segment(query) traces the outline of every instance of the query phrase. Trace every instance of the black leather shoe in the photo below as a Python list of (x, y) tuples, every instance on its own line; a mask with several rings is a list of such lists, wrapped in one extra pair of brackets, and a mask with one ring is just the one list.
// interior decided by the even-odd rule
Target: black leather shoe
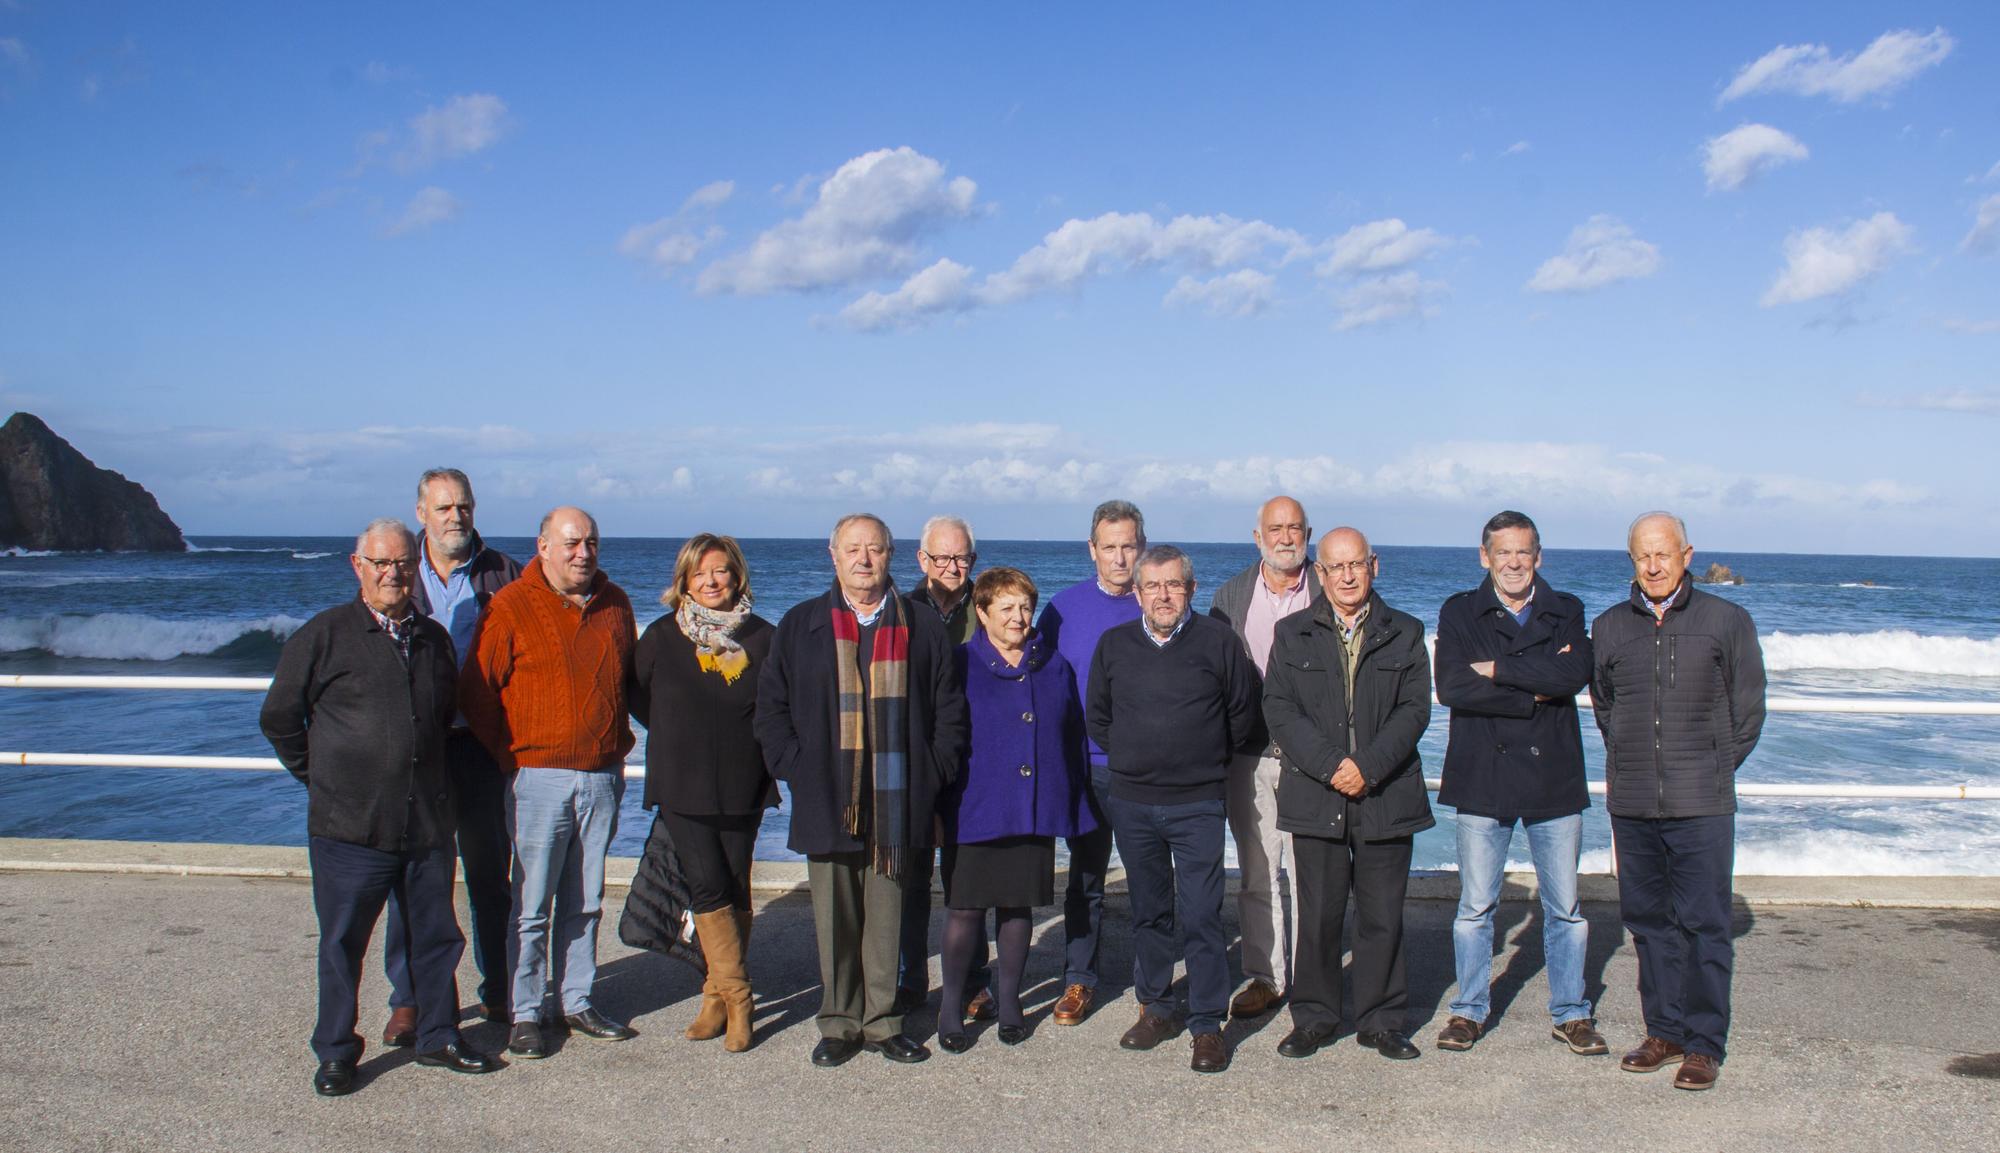
[(817, 1044), (811, 1054), (811, 1061), (814, 1066), (825, 1068), (837, 1067), (852, 1059), (862, 1048), (861, 1042), (857, 1040), (824, 1037)]
[(1000, 1024), (996, 1030), (996, 1036), (1001, 1043), (1011, 1046), (1019, 1045), (1029, 1038), (1030, 1029), (1025, 1025)]
[(510, 1032), (506, 1050), (515, 1056), (527, 1059), (539, 1059), (548, 1056), (549, 1051), (538, 1023), (531, 1021), (515, 1023)]
[(419, 1053), (415, 1061), (421, 1065), (444, 1068), (456, 1072), (470, 1074), (482, 1074), (496, 1071), (502, 1067), (502, 1063), (493, 1057), (470, 1048), (462, 1040), (431, 1051)]
[(1312, 1056), (1322, 1047), (1332, 1042), (1337, 1034), (1337, 1026), (1300, 1026), (1292, 1029), (1280, 1042), (1277, 1048), (1280, 1055), (1289, 1058), (1304, 1058)]
[(877, 1042), (870, 1042), (867, 1047), (882, 1054), (886, 1058), (897, 1063), (910, 1064), (918, 1063), (928, 1059), (931, 1054), (928, 1048), (911, 1040), (906, 1035), (896, 1034)]
[(321, 1062), (313, 1078), (313, 1087), (316, 1094), (326, 1097), (336, 1097), (351, 1093), (355, 1087), (355, 1063), (351, 1060), (330, 1060)]
[(955, 1054), (964, 1053), (972, 1047), (972, 1038), (968, 1033), (960, 1032), (946, 1032), (938, 1034), (938, 1041), (941, 1048), (948, 1052)]
[(636, 1036), (636, 1031), (625, 1025), (609, 1020), (593, 1008), (587, 1008), (579, 1013), (566, 1015), (565, 1021), (571, 1031), (597, 1039), (611, 1041), (624, 1041)]
[(1392, 1030), (1357, 1033), (1358, 1044), (1375, 1049), (1385, 1057), (1398, 1060), (1414, 1059), (1420, 1056), (1420, 1050), (1400, 1033)]

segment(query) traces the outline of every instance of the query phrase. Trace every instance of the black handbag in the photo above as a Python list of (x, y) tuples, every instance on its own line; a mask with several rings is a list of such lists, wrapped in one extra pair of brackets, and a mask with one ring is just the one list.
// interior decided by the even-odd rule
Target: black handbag
[(618, 927), (620, 940), (629, 946), (659, 953), (686, 963), (705, 977), (708, 969), (689, 913), (690, 891), (679, 865), (673, 842), (665, 823), (656, 815), (628, 893)]

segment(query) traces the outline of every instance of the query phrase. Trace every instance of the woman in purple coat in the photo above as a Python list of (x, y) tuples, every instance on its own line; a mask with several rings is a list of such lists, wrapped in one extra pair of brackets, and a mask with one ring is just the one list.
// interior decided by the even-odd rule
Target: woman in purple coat
[[(1089, 832), (1096, 826), (1086, 798), (1088, 766), (1082, 709), (1069, 663), (1032, 628), (1039, 591), (1021, 570), (997, 566), (976, 580), (971, 599), (980, 628), (957, 651), (971, 722), (971, 749), (966, 770), (938, 804), (943, 828), (942, 869), (947, 911), (942, 950), (942, 1007), (962, 1006), (973, 949), (987, 909), (996, 910), (998, 1036), (1003, 1043), (1018, 1044), (1028, 1036), (1020, 1001), (1035, 906), (1053, 904), (1054, 839)], [(949, 1015), (939, 1023), (939, 1044), (949, 1052), (962, 1053), (972, 1045), (961, 1016)]]

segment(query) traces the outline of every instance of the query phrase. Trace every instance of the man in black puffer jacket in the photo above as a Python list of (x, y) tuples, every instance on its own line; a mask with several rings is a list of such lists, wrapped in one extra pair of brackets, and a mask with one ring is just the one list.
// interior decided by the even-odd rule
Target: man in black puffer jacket
[(1635, 520), (1627, 536), (1636, 576), (1630, 598), (1600, 615), (1593, 624), (1593, 703), (1606, 748), (1606, 777), (1624, 920), (1640, 962), (1640, 994), (1648, 1035), (1621, 1063), (1627, 1071), (1648, 1072), (1679, 1061), (1675, 1087), (1698, 1090), (1712, 1087), (1725, 1054), (1733, 953), (1731, 917), (1736, 772), (1759, 740), (1765, 713), (1765, 674), (1755, 626), (1743, 608), (1695, 588), (1687, 572), (1693, 553), (1680, 517), (1654, 511)]
[(1278, 827), (1293, 835), (1297, 875), (1298, 930), (1292, 993), (1293, 1030), (1279, 1043), (1282, 1056), (1308, 1058), (1336, 1035), (1341, 1022), (1341, 932), (1351, 886), (1356, 912), (1352, 976), (1358, 1042), (1394, 1059), (1415, 1059), (1420, 1053), (1404, 1034), (1408, 998), (1403, 949), (1404, 905), (1415, 834), (1434, 825), (1417, 747), (1431, 714), (1431, 680), (1421, 621), (1389, 607), (1372, 589), (1379, 563), (1361, 532), (1342, 527), (1321, 538), (1317, 567), (1324, 595), (1277, 623), (1262, 703), (1271, 738), (1281, 749), (1282, 772), (1277, 793)]

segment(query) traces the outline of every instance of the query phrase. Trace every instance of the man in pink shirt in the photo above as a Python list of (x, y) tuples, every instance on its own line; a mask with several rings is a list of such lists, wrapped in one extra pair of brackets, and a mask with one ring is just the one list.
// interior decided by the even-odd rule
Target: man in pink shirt
[[(1233, 1017), (1256, 1017), (1276, 1007), (1284, 995), (1288, 956), (1286, 945), (1294, 921), (1288, 915), (1277, 877), (1291, 856), (1290, 837), (1277, 829), (1276, 792), (1280, 774), (1279, 749), (1265, 737), (1260, 738), (1260, 752), (1236, 756), (1228, 782), (1227, 817), (1237, 848), (1240, 874), (1239, 907), (1245, 985), (1230, 1004)], [(1310, 564), (1311, 527), (1301, 504), (1289, 496), (1274, 496), (1260, 507), (1253, 536), (1261, 558), (1219, 588), (1209, 612), (1238, 632), (1261, 676), (1265, 671), (1278, 620), (1305, 609), (1321, 591)]]

